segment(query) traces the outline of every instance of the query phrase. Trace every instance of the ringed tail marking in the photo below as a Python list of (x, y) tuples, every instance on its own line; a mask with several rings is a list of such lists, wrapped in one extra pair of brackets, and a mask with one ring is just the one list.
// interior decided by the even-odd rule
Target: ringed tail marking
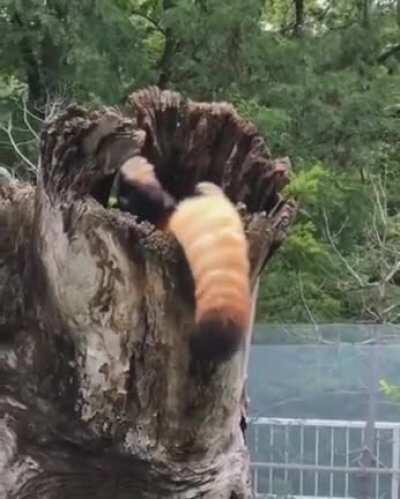
[(175, 236), (183, 249), (194, 279), (196, 304), (195, 322), (196, 326), (190, 340), (192, 353), (195, 358), (201, 360), (222, 361), (227, 360), (240, 348), (247, 330), (251, 311), (251, 297), (249, 275), (250, 270), (247, 241), (239, 214), (234, 206), (219, 187), (211, 183), (204, 182), (197, 185), (197, 195), (179, 202), (169, 221), (168, 228)]

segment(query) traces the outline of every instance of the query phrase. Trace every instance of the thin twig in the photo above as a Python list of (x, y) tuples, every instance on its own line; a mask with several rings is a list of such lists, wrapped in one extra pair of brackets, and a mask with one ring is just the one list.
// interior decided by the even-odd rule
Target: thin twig
[(337, 231), (336, 230), (335, 237), (341, 236), (339, 235), (342, 233), (346, 226), (349, 220), (349, 216), (346, 216), (345, 220), (344, 221)]
[(389, 282), (400, 269), (400, 261), (397, 261), (393, 266), (392, 268), (385, 277), (384, 280), (385, 283)]
[(36, 173), (37, 173), (37, 166), (32, 163), (27, 156), (25, 156), (14, 139), (12, 131), (12, 118), (10, 117), (8, 122), (8, 126), (6, 128), (4, 125), (0, 124), (0, 129), (4, 131), (6, 133), (13, 148), (17, 154), (28, 166), (30, 170)]
[(23, 116), (24, 122), (30, 132), (35, 138), (39, 143), (39, 137), (38, 133), (34, 130), (28, 118), (28, 110), (27, 106), (26, 99), (23, 99)]
[(362, 279), (357, 273), (351, 266), (347, 260), (342, 254), (337, 247), (332, 237), (326, 212), (326, 210), (323, 210), (323, 215), (325, 223), (326, 234), (328, 238), (330, 244), (332, 248), (335, 252), (339, 258), (344, 264), (349, 272), (358, 283), (360, 287), (366, 286)]
[(132, 15), (143, 18), (143, 19), (148, 21), (150, 23), (161, 33), (165, 36), (166, 35), (166, 31), (162, 28), (158, 22), (150, 16), (141, 12), (134, 10), (131, 12), (131, 16)]
[(303, 305), (312, 324), (313, 324), (314, 330), (319, 340), (321, 340), (321, 336), (319, 327), (317, 322), (316, 322), (311, 310), (306, 301), (304, 294), (303, 282), (302, 281), (301, 275), (299, 272), (298, 277), (300, 296), (302, 300)]

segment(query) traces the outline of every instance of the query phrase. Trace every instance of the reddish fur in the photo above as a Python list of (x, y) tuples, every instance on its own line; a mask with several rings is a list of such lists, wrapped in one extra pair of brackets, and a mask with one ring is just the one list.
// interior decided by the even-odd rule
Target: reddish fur
[(192, 335), (190, 343), (193, 355), (196, 359), (218, 361), (227, 360), (237, 351), (241, 344), (248, 326), (251, 304), (249, 278), (249, 265), (247, 243), (240, 218), (234, 206), (216, 185), (209, 183), (198, 184), (199, 195), (184, 200), (176, 207), (173, 199), (162, 187), (155, 174), (153, 166), (143, 157), (133, 157), (121, 167), (118, 198), (122, 209), (152, 223), (160, 228), (167, 228), (176, 236), (186, 255), (195, 283), (196, 311), (196, 328)]
[(207, 360), (227, 360), (238, 350), (243, 340), (249, 321), (251, 305), (249, 277), (249, 266), (247, 242), (239, 215), (233, 205), (218, 187), (204, 182), (199, 188), (201, 195), (192, 197), (181, 202), (169, 220), (169, 230), (173, 232), (183, 248), (195, 281), (196, 311), (196, 328), (191, 339), (192, 352), (196, 358)]
[(160, 229), (164, 229), (168, 221), (168, 219), (175, 206), (175, 201), (162, 187), (156, 176), (153, 166), (144, 158), (140, 156), (135, 156), (124, 163), (119, 172), (119, 184), (118, 199), (120, 208), (137, 216), (141, 220), (146, 220), (152, 223)]

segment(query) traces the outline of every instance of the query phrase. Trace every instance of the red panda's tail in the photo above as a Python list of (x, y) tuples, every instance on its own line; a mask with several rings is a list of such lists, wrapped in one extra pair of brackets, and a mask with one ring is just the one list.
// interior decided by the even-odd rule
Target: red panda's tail
[(191, 338), (192, 353), (196, 359), (220, 361), (229, 359), (239, 348), (243, 340), (249, 321), (251, 305), (249, 275), (249, 266), (247, 242), (241, 220), (234, 206), (216, 185), (208, 183), (200, 183), (197, 189), (200, 195), (181, 201), (169, 221), (169, 227), (180, 243), (184, 251), (194, 278), (196, 305), (196, 327)]
[(244, 333), (244, 328), (230, 319), (224, 322), (220, 318), (216, 317), (215, 319), (200, 319), (190, 339), (190, 346), (193, 357), (203, 361), (209, 360), (222, 362), (231, 358), (239, 349), (243, 339)]

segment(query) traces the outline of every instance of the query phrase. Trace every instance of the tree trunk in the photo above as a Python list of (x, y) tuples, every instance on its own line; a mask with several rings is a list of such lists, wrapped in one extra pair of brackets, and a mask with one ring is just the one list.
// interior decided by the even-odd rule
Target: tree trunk
[[(163, 53), (159, 62), (159, 70), (160, 72), (158, 81), (158, 85), (162, 90), (167, 88), (171, 78), (171, 59), (173, 58), (177, 44), (177, 42), (175, 39), (173, 30), (169, 26), (165, 30), (164, 38), (165, 36)], [(174, 0), (163, 0), (162, 7), (164, 12), (166, 12), (170, 9), (174, 7)]]
[(360, 0), (359, 5), (360, 12), (361, 16), (361, 22), (362, 26), (366, 29), (369, 29), (370, 25), (370, 16), (371, 0)]
[(153, 163), (163, 186), (179, 199), (190, 194), (198, 180), (210, 180), (220, 184), (234, 202), (247, 204), (240, 207), (249, 242), (253, 285), (266, 261), (283, 239), (297, 208), (277, 193), (277, 175), (268, 150), (253, 125), (241, 119), (230, 105), (195, 103), (176, 94), (152, 88), (132, 95), (124, 112), (109, 109), (93, 112), (71, 106), (44, 127), (41, 140), (41, 170), (36, 187), (18, 184), (0, 186), (0, 498), (148, 498), (171, 497), (250, 498), (249, 459), (243, 433), (245, 367), (249, 344), (229, 361), (221, 364), (193, 364), (187, 343), (193, 327), (194, 307), (192, 277), (176, 240), (147, 223), (138, 224), (133, 216), (106, 207), (114, 174), (129, 157), (140, 154)]
[(396, 18), (398, 27), (400, 27), (400, 0), (397, 0), (396, 3)]
[(294, 0), (295, 12), (295, 20), (294, 31), (295, 35), (299, 37), (303, 35), (304, 25), (304, 0)]

